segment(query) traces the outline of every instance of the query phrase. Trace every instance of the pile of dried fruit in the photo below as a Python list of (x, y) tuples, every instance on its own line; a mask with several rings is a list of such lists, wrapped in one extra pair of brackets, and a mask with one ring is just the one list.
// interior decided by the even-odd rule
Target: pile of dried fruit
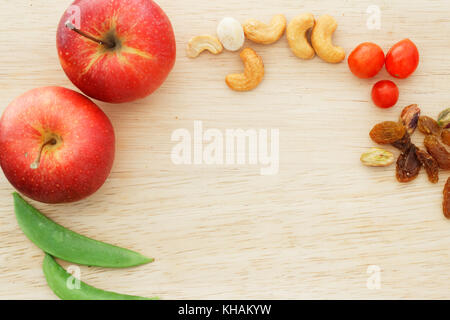
[[(220, 54), (224, 48), (230, 51), (239, 51), (243, 46), (246, 38), (258, 44), (272, 44), (279, 40), (286, 30), (287, 39), (292, 52), (301, 59), (312, 59), (316, 54), (325, 61), (331, 63), (338, 63), (344, 60), (346, 54), (343, 48), (336, 46), (332, 43), (332, 36), (337, 27), (337, 23), (334, 18), (328, 15), (323, 15), (316, 21), (311, 13), (306, 13), (295, 17), (288, 25), (285, 16), (280, 14), (274, 16), (268, 25), (252, 18), (241, 25), (236, 19), (229, 17), (222, 19), (217, 28), (217, 37), (213, 35), (201, 35), (191, 38), (188, 43), (186, 52), (188, 57), (195, 58), (202, 52), (206, 50), (214, 54)], [(236, 74), (231, 74), (226, 77), (226, 84), (235, 91), (248, 91), (257, 87), (261, 82), (264, 76), (264, 65), (261, 57), (251, 48), (246, 48), (239, 54), (245, 66), (244, 73)], [(308, 40), (308, 30), (311, 30), (311, 36)]]
[[(401, 151), (396, 163), (396, 177), (399, 182), (408, 182), (414, 180), (418, 175), (422, 166), (425, 168), (429, 181), (433, 183), (437, 183), (439, 179), (439, 169), (446, 170), (450, 170), (450, 153), (444, 145), (450, 146), (450, 109), (447, 109), (440, 113), (437, 121), (427, 116), (420, 116), (421, 110), (415, 103), (404, 108), (401, 114), (398, 122), (386, 121), (375, 125), (370, 132), (370, 136), (373, 141), (379, 144), (390, 144)], [(379, 148), (371, 148), (367, 152), (362, 154), (361, 161), (364, 165), (378, 167), (391, 165), (394, 161), (394, 155), (389, 151)], [(450, 219), (450, 177), (448, 179), (444, 189), (443, 212), (445, 217)], [(426, 151), (420, 149), (411, 142), (411, 136), (415, 132), (416, 128), (425, 135), (424, 144)]]

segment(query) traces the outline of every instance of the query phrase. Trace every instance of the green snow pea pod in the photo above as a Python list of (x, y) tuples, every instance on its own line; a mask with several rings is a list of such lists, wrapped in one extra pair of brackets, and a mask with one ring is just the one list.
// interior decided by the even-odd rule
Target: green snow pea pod
[(73, 276), (64, 269), (48, 254), (46, 254), (43, 263), (43, 271), (49, 286), (56, 295), (63, 300), (155, 300), (159, 298), (148, 298), (123, 294), (102, 290), (91, 286), (79, 280), (79, 286), (74, 285), (71, 289), (68, 284), (72, 279), (68, 278)]
[(19, 225), (27, 237), (40, 248), (47, 253), (66, 261), (83, 265), (116, 268), (123, 268), (141, 265), (152, 262), (153, 260), (133, 251), (88, 238), (65, 228), (49, 219), (43, 215), (36, 209), (29, 204), (17, 193), (13, 193), (15, 210), (16, 217)]

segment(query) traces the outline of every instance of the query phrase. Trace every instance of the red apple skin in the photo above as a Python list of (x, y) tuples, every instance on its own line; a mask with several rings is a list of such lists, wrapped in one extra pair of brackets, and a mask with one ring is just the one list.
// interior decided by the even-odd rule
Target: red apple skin
[(69, 78), (83, 93), (95, 99), (111, 103), (118, 103), (129, 102), (146, 97), (160, 87), (167, 77), (174, 65), (176, 57), (176, 46), (174, 33), (169, 19), (161, 8), (154, 2), (150, 0), (77, 0), (71, 5), (80, 7), (81, 17), (79, 29), (101, 40), (115, 38), (117, 45), (112, 49), (107, 49), (102, 45), (83, 37), (64, 26), (68, 20), (75, 21), (70, 10), (62, 16), (57, 33), (57, 48), (62, 67)]
[[(45, 203), (62, 203), (78, 201), (92, 194), (102, 186), (107, 178), (112, 167), (115, 151), (115, 137), (113, 128), (108, 118), (99, 107), (86, 97), (74, 91), (59, 87), (45, 87), (31, 90), (14, 100), (5, 110), (0, 120), (0, 165), (6, 177), (17, 190), (30, 198)], [(36, 159), (43, 144), (51, 138), (55, 138), (56, 144), (43, 146), (39, 166), (34, 170), (31, 165)]]

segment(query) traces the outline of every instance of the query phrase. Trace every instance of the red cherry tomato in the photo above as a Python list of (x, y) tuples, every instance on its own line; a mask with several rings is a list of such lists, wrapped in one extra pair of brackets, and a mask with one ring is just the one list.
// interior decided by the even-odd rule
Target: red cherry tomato
[(399, 96), (399, 92), (398, 88), (395, 83), (389, 80), (383, 80), (378, 82), (373, 86), (371, 95), (372, 99), (376, 106), (383, 108), (389, 108), (396, 104), (398, 100)]
[(380, 71), (383, 66), (385, 62), (385, 58), (383, 50), (377, 45), (369, 42), (365, 42), (357, 46), (351, 53), (348, 58), (348, 64), (351, 71), (354, 75), (360, 78), (369, 78), (373, 77)]
[(386, 68), (389, 73), (394, 77), (403, 79), (409, 77), (416, 69), (418, 65), (419, 61), (419, 53), (417, 48), (413, 42), (408, 39), (404, 39), (393, 46), (389, 51), (386, 56)]

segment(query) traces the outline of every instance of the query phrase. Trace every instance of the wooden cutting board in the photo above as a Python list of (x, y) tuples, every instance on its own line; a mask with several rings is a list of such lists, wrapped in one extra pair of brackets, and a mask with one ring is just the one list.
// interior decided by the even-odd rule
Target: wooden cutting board
[[(437, 185), (429, 184), (424, 171), (414, 182), (403, 184), (396, 183), (394, 166), (375, 169), (361, 166), (359, 156), (366, 148), (374, 146), (367, 133), (377, 121), (396, 120), (403, 106), (416, 102), (425, 114), (434, 117), (444, 108), (450, 107), (449, 1), (320, 1), (158, 0), (172, 21), (177, 40), (177, 62), (167, 81), (156, 93), (144, 100), (122, 105), (98, 104), (112, 120), (117, 136), (117, 155), (111, 176), (99, 192), (84, 201), (66, 205), (33, 204), (55, 221), (84, 235), (139, 251), (157, 259), (153, 264), (126, 270), (110, 270), (81, 267), (81, 280), (100, 288), (139, 295), (194, 299), (259, 298), (279, 299), (300, 298), (448, 298), (450, 283), (450, 223), (441, 215), (442, 188), (449, 174), (443, 172)], [(215, 56), (206, 53), (193, 60), (185, 57), (185, 45), (191, 36), (214, 32), (219, 21), (225, 16), (233, 16), (241, 21), (252, 18), (268, 21), (273, 14), (284, 13), (289, 20), (303, 12), (333, 15), (340, 24), (333, 40), (349, 52), (363, 41), (375, 41), (386, 51), (399, 40), (409, 37), (417, 44), (421, 55), (420, 67), (408, 80), (396, 80), (400, 90), (400, 99), (396, 107), (385, 111), (374, 107), (369, 99), (371, 87), (375, 81), (390, 78), (384, 69), (375, 79), (361, 80), (350, 74), (346, 62), (334, 66), (316, 58), (305, 62), (293, 56), (284, 37), (274, 45), (267, 46), (245, 43), (262, 55), (267, 73), (262, 84), (253, 92), (237, 93), (229, 90), (224, 81), (226, 75), (243, 69), (237, 53), (228, 52)], [(18, 95), (33, 87), (57, 85), (75, 89), (61, 69), (55, 46), (56, 25), (70, 1), (48, 0), (1, 0), (0, 5), (0, 112)], [(170, 139), (174, 131), (183, 128), (194, 134), (194, 121), (202, 121), (204, 130), (211, 128), (224, 132), (228, 129), (279, 129), (279, 172), (275, 175), (260, 175), (261, 165), (175, 165), (170, 157), (176, 143)], [(0, 299), (56, 299), (47, 286), (41, 268), (43, 253), (23, 235), (14, 218), (11, 193), (13, 189), (4, 176), (0, 176)], [(367, 29), (367, 11), (370, 5), (379, 5), (381, 21), (380, 29)], [(415, 139), (421, 145), (422, 136), (416, 132)]]

